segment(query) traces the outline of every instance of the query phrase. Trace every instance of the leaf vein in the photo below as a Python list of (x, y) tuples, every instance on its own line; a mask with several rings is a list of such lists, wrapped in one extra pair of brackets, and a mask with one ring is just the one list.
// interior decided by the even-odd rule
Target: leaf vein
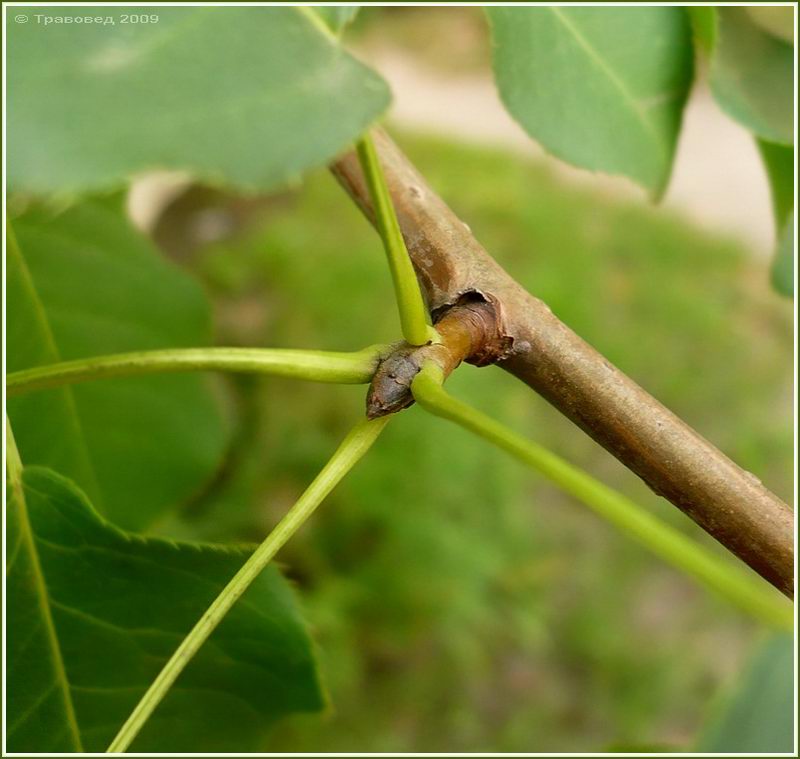
[(652, 141), (654, 146), (663, 159), (668, 160), (669, 156), (652, 123), (648, 116), (648, 107), (643, 107), (639, 100), (631, 93), (623, 79), (613, 70), (589, 41), (559, 7), (549, 7), (548, 9), (572, 36), (581, 48), (620, 93), (623, 99), (647, 135)]

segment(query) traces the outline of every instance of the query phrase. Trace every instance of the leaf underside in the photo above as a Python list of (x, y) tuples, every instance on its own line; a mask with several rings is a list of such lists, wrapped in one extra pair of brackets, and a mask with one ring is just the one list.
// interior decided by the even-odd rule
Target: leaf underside
[[(118, 197), (84, 201), (60, 213), (35, 208), (13, 221), (18, 244), (10, 240), (7, 265), (8, 371), (89, 356), (136, 350), (208, 345), (211, 336), (209, 307), (199, 287), (155, 251), (125, 220)], [(104, 515), (123, 528), (142, 529), (198, 490), (216, 471), (227, 445), (227, 430), (207, 376), (196, 375), (105, 380), (9, 398), (8, 410), (24, 462), (47, 466), (77, 482)]]
[[(84, 495), (70, 481), (46, 469), (32, 466), (21, 475), (24, 490), (11, 485), (8, 524), (8, 748), (15, 752), (103, 751), (175, 648), (248, 555), (244, 550), (143, 538), (120, 531), (97, 515)], [(273, 567), (259, 577), (189, 665), (131, 748), (137, 751), (220, 751), (235, 745), (243, 750), (257, 750), (265, 731), (274, 720), (290, 712), (318, 710), (324, 705), (310, 644), (288, 586)]]
[[(186, 170), (211, 182), (229, 182), (246, 189), (265, 190), (296, 180), (305, 169), (325, 164), (370, 125), (389, 105), (389, 89), (378, 75), (345, 52), (317, 18), (297, 7), (145, 7), (64, 9), (58, 13), (114, 19), (115, 24), (14, 24), (8, 35), (9, 120), (8, 125), (9, 184), (12, 189), (30, 192), (72, 192), (116, 186), (138, 171), (156, 168)], [(154, 23), (123, 24), (121, 15), (156, 16)]]
[(535, 140), (553, 155), (582, 168), (627, 176), (648, 189), (655, 197), (662, 192), (669, 177), (684, 105), (692, 79), (693, 68), (690, 24), (683, 9), (666, 7), (593, 8), (587, 7), (488, 7), (494, 44), (494, 70), (500, 94), (509, 112)]

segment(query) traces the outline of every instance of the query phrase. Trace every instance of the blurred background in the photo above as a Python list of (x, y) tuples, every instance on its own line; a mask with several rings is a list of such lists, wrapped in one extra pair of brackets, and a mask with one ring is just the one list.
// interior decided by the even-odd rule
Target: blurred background
[[(667, 750), (691, 747), (764, 630), (624, 538), (580, 505), (487, 444), (413, 407), (396, 418), (367, 457), (279, 556), (312, 625), (331, 702), (330, 713), (282, 722), (263, 749), (295, 752), (580, 751)], [(364, 8), (346, 38), (354, 52), (388, 78), (395, 99), (387, 127), (416, 165), (497, 260), (578, 334), (785, 500), (792, 499), (792, 303), (771, 291), (768, 270), (773, 237), (768, 185), (749, 135), (716, 109), (700, 80), (690, 101), (672, 182), (663, 203), (655, 208), (628, 182), (574, 170), (544, 155), (506, 114), (493, 88), (485, 18), (479, 8)], [(199, 277), (214, 303), (218, 344), (348, 350), (397, 339), (399, 328), (380, 240), (330, 175), (320, 170), (296, 189), (267, 197), (232, 197), (172, 175), (144, 176), (130, 195), (131, 215), (165, 252)], [(242, 377), (217, 380), (234, 430), (233, 452), (213, 483), (158, 531), (171, 537), (259, 541), (294, 502), (362, 411), (365, 389)], [(449, 390), (590, 472), (721, 554), (714, 542), (526, 387), (497, 368), (462, 367), (449, 381)]]

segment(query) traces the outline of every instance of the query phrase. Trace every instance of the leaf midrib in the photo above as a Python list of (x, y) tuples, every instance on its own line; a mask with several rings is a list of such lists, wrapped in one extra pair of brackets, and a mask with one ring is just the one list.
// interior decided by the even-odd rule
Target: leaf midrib
[[(49, 593), (46, 585), (29, 518), (22, 480), (22, 465), (9, 427), (9, 445), (7, 445), (7, 464), (10, 485), (15, 497), (18, 510), (21, 541), (27, 547), (31, 560), (37, 599), (40, 607), (47, 638), (50, 644), (57, 681), (64, 705), (70, 736), (77, 752), (84, 752), (76, 714), (70, 690), (69, 682), (51, 611)], [(10, 726), (9, 733), (15, 728)]]
[(579, 46), (619, 92), (624, 101), (654, 145), (663, 160), (669, 160), (663, 144), (652, 123), (647, 117), (647, 113), (619, 76), (604, 60), (600, 54), (568, 17), (564, 14), (560, 8), (551, 6), (547, 8), (573, 37)]

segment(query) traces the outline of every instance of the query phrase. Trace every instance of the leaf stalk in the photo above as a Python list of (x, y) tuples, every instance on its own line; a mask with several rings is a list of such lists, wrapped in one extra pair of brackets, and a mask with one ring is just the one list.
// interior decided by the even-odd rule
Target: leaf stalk
[(105, 378), (172, 372), (203, 371), (207, 370), (260, 373), (290, 378), (329, 383), (362, 384), (370, 382), (382, 354), (387, 350), (387, 346), (375, 345), (356, 352), (333, 352), (287, 349), (218, 348), (195, 348), (146, 351), (87, 358), (27, 369), (9, 374), (6, 379), (8, 396), (84, 381)]
[(371, 136), (367, 132), (356, 145), (357, 153), (372, 198), (376, 226), (383, 242), (393, 282), (403, 337), (410, 345), (419, 346), (438, 341), (438, 335), (431, 322), (399, 225), (385, 178)]
[(120, 753), (126, 751), (182, 672), (234, 604), (269, 563), (275, 555), (306, 521), (325, 498), (371, 447), (390, 417), (360, 421), (350, 432), (333, 455), (307, 489), (216, 598), (162, 669), (109, 746), (106, 753)]
[(707, 587), (754, 617), (772, 626), (787, 630), (793, 630), (793, 610), (791, 604), (746, 570), (721, 560), (697, 543), (643, 509), (635, 503), (539, 445), (519, 435), (485, 414), (448, 394), (442, 386), (444, 378), (440, 367), (433, 362), (426, 362), (412, 382), (412, 391), (417, 402), (429, 412), (453, 422), (500, 447), (543, 475), (629, 536), (673, 566), (699, 581)]

